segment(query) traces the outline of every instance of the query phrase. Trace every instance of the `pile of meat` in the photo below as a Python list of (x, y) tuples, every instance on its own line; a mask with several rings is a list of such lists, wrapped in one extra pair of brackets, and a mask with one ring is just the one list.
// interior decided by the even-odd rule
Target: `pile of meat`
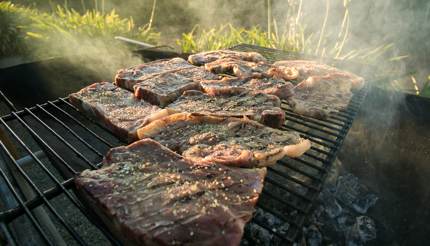
[(188, 61), (178, 58), (151, 62), (118, 71), (114, 83), (105, 82), (95, 83), (69, 96), (69, 101), (81, 111), (130, 145), (111, 149), (104, 159), (104, 166), (98, 170), (85, 170), (76, 179), (77, 190), (82, 198), (97, 213), (116, 236), (126, 245), (172, 245), (176, 244), (209, 245), (239, 245), (245, 224), (250, 220), (262, 188), (267, 166), (273, 165), (286, 156), (299, 157), (311, 147), (310, 141), (302, 138), (295, 132), (276, 129), (284, 123), (286, 113), (279, 107), (283, 99), (296, 113), (317, 118), (325, 118), (330, 112), (346, 107), (354, 90), (361, 88), (364, 83), (362, 78), (326, 65), (310, 61), (281, 61), (271, 64), (259, 53), (221, 50), (190, 55)]

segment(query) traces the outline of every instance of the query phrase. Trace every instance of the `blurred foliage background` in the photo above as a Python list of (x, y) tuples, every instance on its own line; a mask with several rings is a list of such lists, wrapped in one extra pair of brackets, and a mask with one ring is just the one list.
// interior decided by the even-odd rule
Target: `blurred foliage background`
[(0, 56), (20, 56), (44, 57), (73, 54), (112, 56), (112, 53), (121, 53), (122, 59), (130, 59), (124, 44), (115, 40), (114, 36), (123, 36), (157, 45), (168, 45), (181, 52), (194, 52), (229, 47), (239, 43), (247, 43), (308, 54), (319, 57), (328, 57), (343, 60), (349, 60), (386, 67), (386, 75), (395, 75), (389, 85), (415, 94), (430, 95), (429, 74), (430, 54), (429, 30), (430, 18), (429, 14), (430, 2), (423, 0), (387, 0), (383, 1), (333, 0), (247, 0), (239, 1), (217, 0), (212, 1), (200, 0), (142, 0), (138, 1), (122, 0), (16, 0), (0, 2)]

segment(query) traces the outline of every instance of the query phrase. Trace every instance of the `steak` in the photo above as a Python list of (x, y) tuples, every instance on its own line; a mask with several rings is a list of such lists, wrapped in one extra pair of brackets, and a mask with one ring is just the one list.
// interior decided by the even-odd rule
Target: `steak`
[(118, 71), (115, 77), (115, 84), (119, 86), (128, 90), (133, 90), (133, 86), (137, 83), (155, 75), (162, 73), (174, 71), (186, 68), (191, 68), (195, 67), (182, 58), (175, 58), (166, 60), (168, 59), (154, 61), (142, 64), (132, 67), (126, 69), (122, 69)]
[(350, 89), (355, 90), (361, 89), (364, 85), (364, 79), (354, 74), (347, 71), (343, 71), (334, 67), (321, 63), (315, 61), (305, 60), (285, 60), (273, 63), (274, 67), (281, 69), (296, 69), (298, 72), (298, 76), (297, 81), (300, 82), (314, 76), (319, 77), (320, 76), (339, 81), (343, 81), (345, 89), (349, 91)]
[(231, 93), (237, 93), (241, 92), (248, 91), (255, 93), (263, 93), (277, 96), (281, 99), (287, 99), (292, 96), (293, 92), (294, 85), (290, 82), (286, 81), (282, 79), (270, 78), (231, 78), (225, 77), (220, 80), (207, 80), (200, 83), (202, 87), (203, 91), (211, 95), (219, 95)]
[(331, 112), (335, 112), (341, 110), (346, 109), (352, 96), (354, 91), (360, 89), (364, 86), (364, 79), (352, 73), (345, 71), (320, 63), (314, 61), (298, 60), (288, 60), (274, 63), (274, 66), (282, 68), (287, 67), (296, 69), (298, 71), (297, 84), (294, 89), (294, 95), (286, 100), (292, 109), (292, 110), (299, 114), (321, 119), (327, 118)]
[(242, 236), (245, 223), (250, 220), (254, 211), (254, 207), (263, 188), (263, 181), (266, 174), (266, 168), (252, 169), (243, 169), (214, 164), (210, 165), (202, 165), (186, 161), (180, 156), (150, 139), (144, 139), (127, 146), (114, 148), (110, 150), (104, 160), (104, 167), (98, 170), (85, 170), (75, 180), (76, 187), (79, 195), (98, 215), (114, 235), (126, 245), (239, 245)]
[(259, 167), (271, 165), (285, 156), (296, 157), (301, 155), (310, 148), (310, 141), (301, 139), (297, 133), (293, 132), (283, 131), (265, 126), (257, 122), (246, 119), (240, 119), (229, 117), (217, 117), (198, 114), (178, 113), (157, 120), (142, 128), (138, 132), (139, 138), (151, 138), (159, 142), (163, 145), (181, 154), (187, 159), (195, 162), (208, 164), (213, 163), (243, 167)]
[(188, 58), (188, 60), (191, 64), (199, 66), (221, 59), (229, 58), (237, 60), (249, 61), (254, 62), (263, 62), (267, 60), (260, 54), (256, 52), (246, 52), (227, 50), (216, 50), (218, 51), (213, 51), (197, 53), (198, 54), (190, 55)]
[(153, 104), (162, 106), (163, 107), (175, 100), (186, 90), (200, 90), (200, 80), (213, 80), (218, 78), (218, 76), (207, 71), (200, 67), (195, 67), (193, 68), (183, 69), (172, 72), (168, 72), (160, 74), (144, 80), (134, 85), (134, 93), (137, 98), (145, 100)]
[(341, 81), (333, 80), (333, 78), (329, 76), (312, 76), (298, 84), (294, 89), (294, 95), (287, 100), (288, 105), (290, 106), (295, 113), (319, 119), (326, 119), (331, 112), (335, 112), (341, 110), (346, 109), (353, 95), (351, 91), (345, 89), (345, 84)]
[(249, 93), (229, 94), (226, 95), (212, 96), (203, 93), (199, 91), (186, 91), (180, 98), (168, 106), (169, 109), (178, 112), (200, 113), (207, 115), (227, 117), (241, 117), (245, 116), (250, 119), (255, 120), (272, 127), (279, 127), (285, 122), (285, 113), (280, 107), (281, 103), (278, 97), (260, 93), (254, 95)]
[(213, 73), (218, 74), (225, 74), (232, 75), (238, 77), (261, 77), (269, 70), (271, 66), (267, 63), (263, 62), (253, 62), (241, 60), (230, 58), (226, 58), (222, 59), (219, 59), (209, 63), (205, 63), (205, 69)]
[(137, 129), (157, 118), (168, 115), (168, 110), (163, 109), (140, 100), (135, 99), (131, 92), (118, 87), (108, 82), (101, 82), (92, 84), (69, 96), (69, 101), (82, 112), (112, 132), (123, 141), (130, 142), (137, 140)]

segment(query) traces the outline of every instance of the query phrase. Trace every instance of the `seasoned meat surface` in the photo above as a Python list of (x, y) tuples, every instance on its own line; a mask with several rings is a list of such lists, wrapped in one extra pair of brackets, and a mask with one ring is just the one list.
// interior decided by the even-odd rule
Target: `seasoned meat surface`
[(95, 83), (82, 89), (78, 92), (74, 93), (69, 96), (69, 101), (82, 112), (102, 125), (111, 131), (121, 139), (127, 142), (131, 142), (137, 140), (137, 129), (143, 126), (153, 120), (166, 115), (168, 111), (140, 100), (135, 99), (132, 93), (116, 86), (108, 82)]
[(262, 190), (263, 182), (266, 172), (266, 168), (248, 169), (233, 168), (222, 165), (202, 165), (186, 161), (180, 156), (150, 139), (144, 139), (127, 146), (111, 149), (105, 158), (103, 168), (91, 171), (87, 170), (81, 173), (75, 180), (78, 193), (92, 208), (97, 213), (112, 232), (126, 245), (239, 245), (242, 236), (245, 223), (250, 220), (254, 211), (254, 207)]
[(282, 99), (287, 99), (293, 95), (293, 89), (294, 85), (291, 83), (282, 79), (270, 78), (228, 78), (226, 77), (220, 80), (205, 80), (200, 83), (202, 87), (203, 91), (211, 95), (218, 95), (222, 94), (235, 93), (247, 91), (255, 93), (262, 93), (267, 94), (274, 95)]
[(339, 86), (348, 90), (352, 90), (361, 89), (364, 85), (364, 79), (350, 72), (341, 70), (337, 68), (316, 61), (304, 60), (284, 60), (273, 63), (274, 67), (281, 69), (296, 69), (298, 72), (298, 76), (297, 81), (300, 82), (314, 76), (318, 77), (322, 76), (331, 79), (344, 82)]
[(203, 93), (199, 91), (187, 91), (174, 102), (167, 107), (174, 111), (179, 112), (200, 113), (208, 115), (218, 116), (241, 117), (245, 116), (251, 119), (255, 120), (272, 127), (279, 127), (284, 123), (285, 117), (285, 113), (280, 107), (281, 103), (278, 97), (261, 93), (253, 94), (245, 92), (243, 93), (212, 96)]
[(258, 167), (271, 165), (285, 156), (296, 157), (301, 155), (310, 148), (310, 141), (301, 139), (297, 133), (293, 132), (277, 130), (247, 119), (227, 118), (202, 115), (198, 114), (178, 113), (162, 118), (151, 123), (138, 131), (139, 138), (151, 138), (159, 142), (165, 146), (181, 154), (187, 159), (201, 163), (216, 163), (234, 166), (247, 167)]
[(200, 67), (195, 67), (193, 68), (183, 69), (173, 72), (168, 72), (160, 74), (144, 80), (134, 85), (134, 93), (137, 98), (145, 100), (153, 104), (162, 106), (163, 107), (175, 100), (186, 90), (201, 90), (200, 83), (201, 80), (213, 80), (218, 78), (218, 76), (207, 71)]
[(254, 62), (263, 62), (267, 60), (260, 54), (256, 52), (246, 52), (227, 50), (219, 50), (215, 51), (203, 52), (191, 55), (188, 58), (188, 60), (191, 64), (199, 66), (221, 59), (229, 58), (230, 59), (240, 60)]
[(191, 68), (195, 67), (182, 58), (172, 58), (174, 59), (162, 60), (158, 60), (142, 64), (125, 69), (122, 69), (118, 71), (115, 77), (115, 84), (119, 86), (128, 90), (133, 90), (133, 86), (137, 83), (158, 74), (162, 73), (175, 71), (186, 68)]
[(265, 76), (271, 67), (270, 64), (263, 62), (254, 62), (241, 60), (230, 58), (225, 58), (223, 59), (219, 59), (209, 63), (205, 63), (205, 69), (213, 73), (218, 74), (223, 74), (232, 75), (238, 77), (261, 77)]
[(281, 67), (287, 67), (296, 69), (299, 74), (297, 80), (298, 84), (294, 87), (294, 96), (287, 98), (287, 102), (296, 113), (321, 119), (327, 118), (330, 113), (344, 109), (348, 106), (354, 90), (361, 89), (364, 85), (364, 80), (355, 74), (313, 61), (299, 60), (288, 60), (274, 63), (274, 66)]

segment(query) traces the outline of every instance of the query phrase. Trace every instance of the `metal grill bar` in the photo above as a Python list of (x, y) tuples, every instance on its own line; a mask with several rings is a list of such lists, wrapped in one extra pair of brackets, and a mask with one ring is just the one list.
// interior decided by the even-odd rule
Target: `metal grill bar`
[(17, 110), (13, 103), (9, 100), (9, 98), (4, 95), (4, 94), (0, 89), (0, 96), (1, 100), (5, 102), (8, 107), (9, 107), (11, 111), (15, 111)]
[[(14, 166), (24, 178), (28, 183), (31, 187), (43, 201), (44, 203), (49, 209), (56, 218), (76, 240), (79, 244), (83, 245), (87, 245), (85, 243), (79, 235), (64, 219), (52, 205), (37, 186), (30, 178), (20, 166), (13, 157), (7, 149), (2, 143), (1, 147), (7, 156), (10, 161), (14, 164)], [(50, 173), (49, 170), (48, 173)]]
[[(121, 142), (106, 130), (97, 126), (90, 120), (82, 116), (77, 109), (63, 98), (13, 112), (0, 118), (0, 125), (24, 151), (33, 162), (20, 168), (14, 156), (6, 155), (7, 165), (18, 170), (19, 173), (37, 194), (29, 199), (22, 199), (20, 193), (14, 186), (9, 174), (1, 168), (0, 186), (4, 183), (16, 199), (16, 205), (4, 209), (0, 207), (0, 232), (12, 246), (16, 241), (14, 231), (9, 228), (9, 224), (22, 217), (26, 217), (45, 244), (53, 244), (40, 221), (34, 214), (34, 210), (45, 205), (59, 224), (76, 243), (83, 245), (91, 244), (75, 225), (71, 225), (65, 216), (57, 212), (61, 210), (51, 201), (64, 196), (70, 204), (72, 209), (89, 220), (107, 241), (113, 244), (119, 244), (101, 221), (76, 198), (73, 192), (73, 178), (84, 168), (96, 169), (101, 166), (100, 160), (109, 148), (121, 145)], [(310, 213), (330, 167), (339, 149), (365, 94), (359, 91), (354, 96), (347, 109), (331, 114), (327, 120), (316, 119), (296, 114), (283, 105), (286, 115), (286, 121), (282, 129), (297, 131), (302, 137), (310, 140), (313, 145), (310, 151), (299, 158), (286, 158), (279, 161), (277, 166), (269, 167), (263, 191), (259, 200), (258, 207), (266, 213), (274, 216), (289, 226), (285, 233), (273, 229), (265, 220), (257, 216), (246, 227), (245, 240), (251, 245), (259, 242), (252, 231), (254, 225), (284, 242), (293, 242), (301, 232), (303, 224)], [(54, 183), (50, 186), (42, 188), (28, 176), (28, 166), (41, 168), (45, 176)], [(264, 48), (262, 54), (280, 59), (280, 52)], [(16, 123), (26, 131), (33, 139), (26, 140), (20, 129), (15, 131)], [(29, 141), (35, 142), (42, 150), (33, 150), (29, 145)], [(49, 158), (49, 164), (36, 154), (41, 151)], [(261, 52), (253, 47), (244, 46), (236, 49), (250, 49)], [(7, 153), (7, 149), (2, 143), (0, 151)], [(63, 179), (54, 174), (59, 172)]]

